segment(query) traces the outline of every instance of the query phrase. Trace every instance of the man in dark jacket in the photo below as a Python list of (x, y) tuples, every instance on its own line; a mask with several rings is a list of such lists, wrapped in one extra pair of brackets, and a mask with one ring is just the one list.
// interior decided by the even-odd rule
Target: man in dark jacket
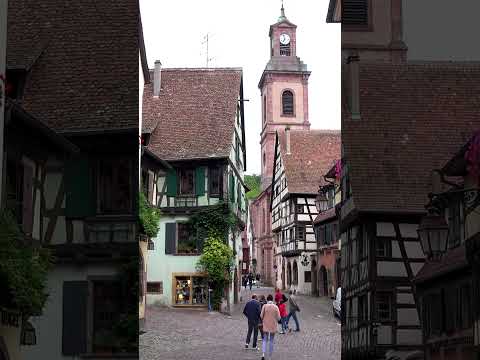
[(257, 295), (253, 294), (251, 300), (247, 302), (244, 308), (243, 313), (248, 319), (248, 329), (246, 341), (245, 348), (248, 349), (250, 343), (250, 339), (252, 334), (253, 329), (253, 339), (252, 348), (258, 350), (257, 346), (258, 332), (258, 327), (260, 320), (261, 306), (257, 299)]

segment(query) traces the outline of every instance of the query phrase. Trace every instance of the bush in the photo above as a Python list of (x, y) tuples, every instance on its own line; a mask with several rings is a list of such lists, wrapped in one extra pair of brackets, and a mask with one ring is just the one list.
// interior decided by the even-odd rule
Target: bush
[(0, 305), (20, 311), (25, 316), (40, 315), (49, 294), (45, 291), (48, 272), (52, 265), (53, 259), (49, 250), (41, 247), (34, 247), (29, 244), (24, 244), (24, 236), (19, 229), (15, 219), (9, 212), (4, 212), (0, 214), (0, 286), (4, 289), (8, 289), (8, 294), (2, 294), (0, 298)]
[(233, 250), (218, 237), (208, 237), (204, 244), (203, 252), (197, 264), (197, 270), (207, 273), (210, 285), (213, 289), (211, 301), (212, 305), (215, 310), (219, 309), (224, 288), (231, 280), (231, 274), (230, 269), (233, 268), (234, 262)]
[(159, 229), (160, 214), (160, 210), (150, 205), (147, 200), (143, 192), (140, 192), (139, 197), (139, 213), (140, 221), (146, 235), (152, 238), (157, 236)]

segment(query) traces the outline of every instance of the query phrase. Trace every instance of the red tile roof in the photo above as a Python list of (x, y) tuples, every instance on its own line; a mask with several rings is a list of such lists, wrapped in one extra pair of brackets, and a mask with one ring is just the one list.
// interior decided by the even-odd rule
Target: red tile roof
[(139, 11), (137, 2), (129, 0), (75, 1), (53, 0), (49, 1), (18, 0), (9, 2), (7, 54), (7, 68), (26, 68), (31, 70), (29, 79), (26, 84), (22, 106), (31, 114), (58, 131), (72, 131), (138, 128), (138, 95), (136, 91), (138, 80), (138, 17)]
[(242, 78), (242, 70), (238, 68), (211, 68), (207, 69), (161, 69), (161, 92), (158, 98), (153, 98), (153, 82), (145, 85), (143, 100), (143, 119), (145, 132), (153, 131), (148, 148), (158, 156), (168, 161), (177, 160), (228, 157), (231, 151), (236, 119), (236, 113)]
[(379, 63), (367, 63), (360, 61), (360, 120), (351, 120), (344, 100), (342, 107), (342, 138), (345, 159), (349, 168), (352, 190), (355, 206), (360, 210), (402, 212), (423, 212), (428, 199), (427, 194), (432, 191), (430, 184), (431, 170), (441, 168), (471, 136), (474, 131), (480, 128), (480, 63), (410, 63), (398, 65)]
[(279, 132), (279, 138), (281, 147), (281, 151), (289, 193), (306, 194), (317, 194), (320, 186), (325, 184), (324, 176), (340, 156), (341, 150), (341, 138), (339, 130), (290, 130), (290, 155), (286, 151), (286, 141), (285, 132)]

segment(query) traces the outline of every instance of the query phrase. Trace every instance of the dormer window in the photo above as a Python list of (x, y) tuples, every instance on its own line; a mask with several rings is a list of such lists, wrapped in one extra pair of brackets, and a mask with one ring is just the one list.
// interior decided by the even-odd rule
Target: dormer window
[(294, 115), (294, 99), (293, 92), (289, 90), (285, 90), (282, 94), (282, 115)]

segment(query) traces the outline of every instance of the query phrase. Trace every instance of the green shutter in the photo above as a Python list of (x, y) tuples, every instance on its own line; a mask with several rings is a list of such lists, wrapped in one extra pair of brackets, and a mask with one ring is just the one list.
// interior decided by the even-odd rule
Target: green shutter
[(235, 186), (233, 173), (231, 173), (230, 176), (230, 181), (229, 185), (230, 193), (230, 199), (233, 204), (235, 201)]
[(65, 181), (66, 203), (66, 217), (83, 217), (95, 215), (94, 199), (90, 174), (90, 169), (88, 157), (82, 157), (74, 160), (67, 161), (65, 165)]
[(176, 223), (166, 223), (165, 226), (166, 231), (165, 234), (165, 254), (175, 254), (176, 252)]
[(173, 169), (172, 169), (168, 171), (167, 176), (167, 195), (170, 196), (175, 197), (177, 194), (177, 180), (176, 171)]
[(203, 167), (197, 167), (195, 170), (195, 192), (197, 196), (204, 196), (205, 194), (205, 168)]

